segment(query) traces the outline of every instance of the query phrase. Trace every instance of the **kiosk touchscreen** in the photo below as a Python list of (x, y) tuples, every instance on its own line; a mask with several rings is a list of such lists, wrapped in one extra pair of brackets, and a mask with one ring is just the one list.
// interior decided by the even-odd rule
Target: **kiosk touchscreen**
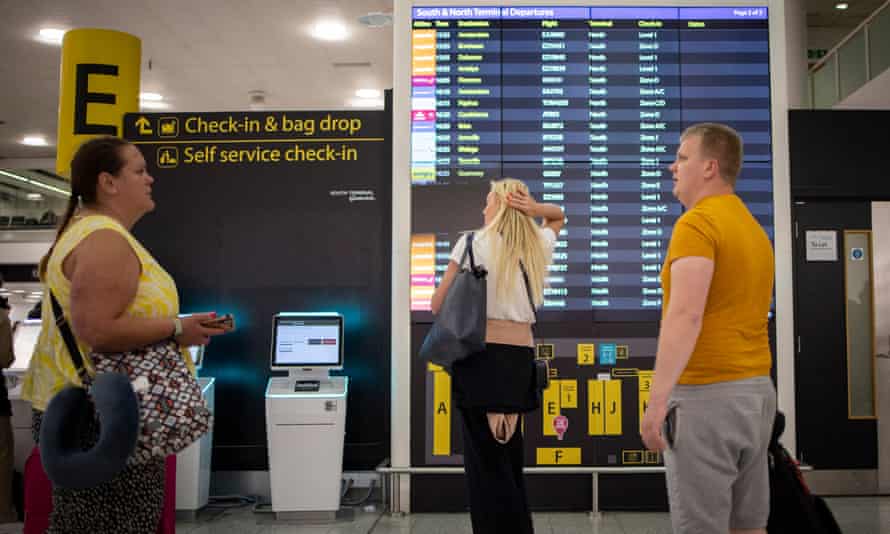
[(318, 391), (321, 381), (327, 380), (329, 371), (342, 369), (344, 349), (343, 344), (343, 318), (338, 314), (305, 314), (284, 313), (274, 316), (274, 322), (271, 353), (271, 370), (287, 370), (290, 377), (295, 380), (294, 391)]

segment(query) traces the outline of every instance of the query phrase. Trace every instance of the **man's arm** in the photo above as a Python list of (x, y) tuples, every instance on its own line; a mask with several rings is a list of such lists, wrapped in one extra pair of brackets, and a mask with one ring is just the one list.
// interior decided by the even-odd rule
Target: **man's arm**
[(703, 315), (714, 270), (714, 261), (708, 258), (695, 256), (680, 258), (672, 262), (670, 269), (671, 291), (669, 304), (661, 325), (656, 358), (655, 371), (648, 405), (642, 426), (642, 437), (648, 449), (660, 451), (666, 447), (661, 434), (661, 427), (665, 417), (668, 398), (688, 363), (701, 330)]

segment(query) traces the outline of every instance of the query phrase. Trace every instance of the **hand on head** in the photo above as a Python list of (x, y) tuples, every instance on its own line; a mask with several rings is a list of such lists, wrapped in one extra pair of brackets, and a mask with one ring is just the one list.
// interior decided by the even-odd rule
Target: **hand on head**
[(532, 212), (536, 202), (526, 191), (519, 189), (506, 194), (506, 200), (509, 207), (516, 209), (526, 215), (533, 216)]

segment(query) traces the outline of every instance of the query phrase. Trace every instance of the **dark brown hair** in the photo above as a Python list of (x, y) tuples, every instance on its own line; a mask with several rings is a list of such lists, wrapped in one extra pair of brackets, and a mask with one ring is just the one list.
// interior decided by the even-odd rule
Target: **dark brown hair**
[(117, 137), (103, 136), (86, 141), (78, 149), (74, 155), (71, 164), (71, 192), (66, 211), (60, 222), (54, 242), (45, 256), (41, 260), (39, 268), (40, 278), (44, 278), (48, 262), (56, 244), (68, 226), (77, 209), (79, 203), (92, 204), (96, 202), (98, 181), (98, 176), (104, 171), (116, 176), (126, 163), (121, 154), (122, 148), (130, 144), (126, 141)]

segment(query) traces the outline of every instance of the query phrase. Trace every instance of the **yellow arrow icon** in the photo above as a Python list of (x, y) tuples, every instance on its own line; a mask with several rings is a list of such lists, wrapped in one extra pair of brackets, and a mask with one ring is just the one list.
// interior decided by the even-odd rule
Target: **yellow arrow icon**
[(139, 129), (139, 135), (152, 135), (153, 131), (150, 127), (150, 123), (148, 119), (143, 116), (136, 120), (135, 124)]

